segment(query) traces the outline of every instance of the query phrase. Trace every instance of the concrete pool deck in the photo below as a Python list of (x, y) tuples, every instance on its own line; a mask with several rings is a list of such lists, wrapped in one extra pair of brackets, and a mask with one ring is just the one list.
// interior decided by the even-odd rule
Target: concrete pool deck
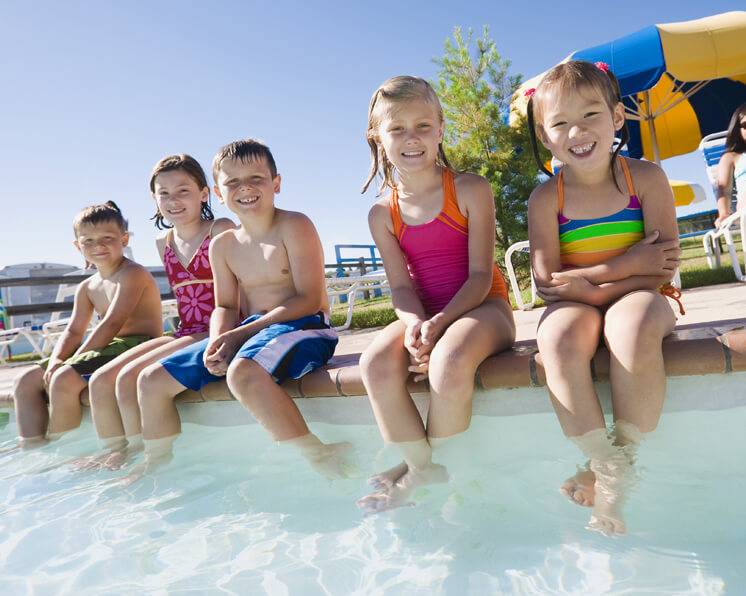
[[(675, 332), (663, 343), (667, 376), (718, 375), (746, 371), (746, 284), (732, 283), (686, 290), (681, 298), (687, 315), (680, 316)], [(545, 308), (540, 308), (529, 311), (514, 311), (517, 329), (516, 346), (511, 350), (489, 358), (480, 366), (475, 380), (476, 390), (486, 390), (525, 387), (543, 387), (545, 383), (541, 357), (537, 354), (535, 340), (536, 325)], [(327, 397), (364, 395), (358, 363), (360, 353), (372, 341), (376, 329), (364, 330), (350, 330), (340, 333), (340, 342), (333, 359), (324, 367), (307, 375), (301, 379), (288, 381), (283, 386), (294, 397)], [(182, 403), (229, 401), (233, 399), (223, 381), (206, 386), (201, 392), (184, 392), (177, 400)], [(12, 381), (24, 365), (0, 367), (0, 407), (12, 407)], [(594, 379), (601, 381), (608, 379), (608, 352), (601, 347), (593, 361)], [(412, 383), (409, 389), (416, 394), (428, 391), (424, 383)]]

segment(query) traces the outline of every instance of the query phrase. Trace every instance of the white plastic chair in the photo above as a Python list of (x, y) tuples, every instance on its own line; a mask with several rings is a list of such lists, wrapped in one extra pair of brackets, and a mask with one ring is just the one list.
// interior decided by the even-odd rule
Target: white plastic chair
[[(708, 231), (703, 237), (703, 245), (706, 255), (708, 266), (712, 269), (720, 266), (720, 251), (715, 249), (717, 240), (722, 237), (726, 243), (736, 279), (741, 282), (746, 282), (746, 276), (741, 268), (734, 240), (734, 233), (740, 233), (742, 244), (746, 236), (746, 212), (735, 212), (726, 219), (719, 228)], [(704, 137), (700, 143), (699, 148), (703, 155), (706, 165), (706, 172), (716, 198), (718, 195), (718, 188), (717, 173), (719, 161), (725, 151), (725, 142), (728, 131), (722, 131)]]
[(523, 302), (512, 262), (512, 257), (515, 252), (530, 253), (529, 240), (525, 241), (520, 241), (511, 245), (505, 253), (505, 264), (512, 290), (517, 306), (522, 310), (528, 310), (533, 308), (536, 302), (536, 291), (535, 280), (531, 271), (531, 302), (527, 304)]
[(32, 352), (40, 357), (44, 356), (42, 347), (35, 339), (36, 334), (22, 327), (0, 330), (0, 365), (6, 365), (10, 356), (10, 346), (17, 342), (26, 342), (31, 346)]
[[(61, 311), (57, 311), (52, 313), (50, 320), (42, 325), (41, 331), (43, 338), (42, 351), (45, 355), (49, 355), (53, 351), (54, 347), (71, 320), (69, 317), (61, 318)], [(79, 284), (59, 284), (55, 302), (61, 302), (70, 296), (74, 296), (77, 288)], [(86, 333), (90, 333), (100, 321), (98, 314), (94, 313), (89, 324)], [(79, 275), (83, 273), (89, 272), (89, 270), (80, 270), (72, 273), (69, 275)], [(70, 306), (72, 310), (72, 302)]]
[(388, 282), (384, 269), (378, 269), (362, 276), (344, 277), (326, 277), (326, 286), (327, 294), (332, 302), (335, 297), (345, 295), (347, 298), (347, 313), (345, 323), (334, 328), (339, 331), (349, 328), (353, 312), (354, 303), (358, 292), (368, 290), (372, 291), (381, 289), (388, 288)]
[(164, 329), (164, 331), (170, 331), (174, 332), (177, 330), (180, 319), (178, 311), (177, 300), (175, 299), (170, 299), (166, 300), (162, 300), (162, 318)]

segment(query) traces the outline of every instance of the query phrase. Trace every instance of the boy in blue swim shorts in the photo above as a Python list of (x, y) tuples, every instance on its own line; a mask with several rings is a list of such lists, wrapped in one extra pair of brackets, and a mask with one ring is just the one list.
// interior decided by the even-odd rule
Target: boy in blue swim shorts
[[(340, 444), (325, 445), (311, 433), (295, 403), (278, 384), (288, 378), (297, 378), (326, 363), (332, 355), (337, 342), (337, 332), (329, 325), (329, 306), (324, 279), (323, 254), (319, 237), (311, 221), (303, 214), (275, 208), (274, 195), (279, 192), (281, 179), (268, 146), (256, 141), (247, 140), (231, 143), (219, 151), (213, 162), (214, 191), (221, 201), (237, 216), (241, 227), (221, 233), (210, 244), (210, 259), (213, 271), (216, 307), (211, 317), (209, 337), (177, 352), (144, 370), (137, 381), (146, 453), (146, 468), (150, 469), (170, 456), (172, 443), (180, 432), (180, 422), (173, 398), (187, 388), (198, 390), (206, 384), (225, 377), (230, 391), (277, 441), (298, 447), (314, 468), (329, 476), (341, 476), (341, 452), (348, 446)], [(241, 296), (245, 298), (251, 316), (240, 322)]]

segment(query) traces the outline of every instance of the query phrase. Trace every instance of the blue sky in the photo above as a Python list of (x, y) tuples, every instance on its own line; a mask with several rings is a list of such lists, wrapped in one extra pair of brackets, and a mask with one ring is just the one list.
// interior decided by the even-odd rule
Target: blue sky
[[(502, 57), (512, 61), (511, 72), (528, 78), (545, 70), (574, 51), (614, 39), (652, 24), (689, 20), (744, 7), (740, 1), (631, 0), (624, 3), (539, 1), (510, 3), (499, 0), (460, 3), (435, 1), (295, 2), (113, 0), (19, 1), (0, 0), (0, 166), (4, 217), (0, 242), (0, 266), (29, 262), (83, 263), (73, 244), (71, 221), (80, 208), (114, 199), (129, 220), (135, 259), (148, 266), (161, 264), (155, 249), (154, 205), (147, 187), (152, 166), (165, 154), (192, 153), (208, 172), (214, 153), (223, 145), (238, 138), (257, 137), (270, 145), (284, 180), (277, 206), (307, 213), (318, 227), (328, 262), (332, 262), (334, 243), (371, 243), (366, 218), (375, 193), (359, 194), (370, 164), (364, 133), (370, 96), (383, 80), (402, 73), (434, 78), (437, 68), (431, 58), (440, 57), (455, 25), (479, 34), (486, 23)], [(696, 153), (662, 163), (669, 177), (701, 183), (711, 196), (701, 157)], [(231, 215), (212, 197), (217, 216)]]

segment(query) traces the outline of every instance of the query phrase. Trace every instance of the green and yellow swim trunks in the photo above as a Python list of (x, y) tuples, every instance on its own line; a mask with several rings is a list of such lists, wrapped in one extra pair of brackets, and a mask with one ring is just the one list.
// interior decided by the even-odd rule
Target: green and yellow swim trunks
[[(101, 367), (132, 348), (145, 342), (150, 340), (151, 336), (139, 335), (134, 336), (118, 337), (113, 338), (110, 343), (103, 348), (87, 351), (71, 357), (64, 361), (64, 365), (69, 365), (79, 374), (87, 380), (91, 374)], [(46, 369), (49, 359), (47, 358), (39, 362), (42, 368)]]

